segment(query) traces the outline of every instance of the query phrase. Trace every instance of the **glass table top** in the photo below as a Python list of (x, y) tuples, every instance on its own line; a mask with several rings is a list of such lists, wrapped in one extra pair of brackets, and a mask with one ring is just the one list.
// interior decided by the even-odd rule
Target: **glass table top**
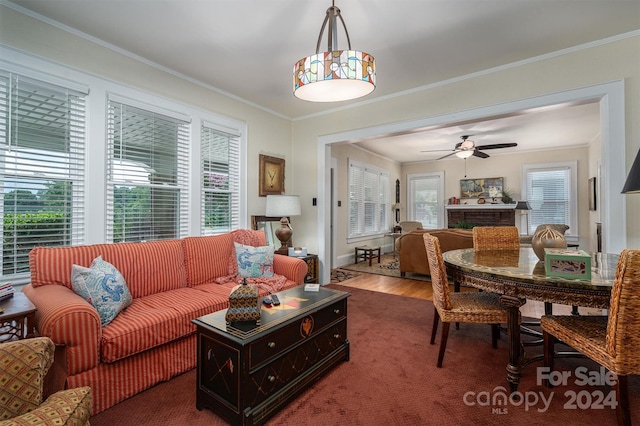
[(554, 286), (609, 291), (612, 286), (619, 258), (617, 254), (591, 253), (591, 280), (565, 278), (546, 275), (544, 262), (539, 260), (532, 248), (525, 247), (518, 250), (490, 250), (476, 251), (472, 249), (462, 249), (447, 251), (442, 255), (447, 264), (467, 271), (515, 280), (519, 282)]

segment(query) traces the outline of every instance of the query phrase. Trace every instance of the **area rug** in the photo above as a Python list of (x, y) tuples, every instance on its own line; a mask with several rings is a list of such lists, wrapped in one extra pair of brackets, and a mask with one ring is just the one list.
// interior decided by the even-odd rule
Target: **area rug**
[[(491, 348), (489, 327), (481, 324), (461, 324), (459, 331), (451, 327), (443, 368), (436, 368), (438, 346), (428, 344), (434, 307), (429, 301), (334, 285), (328, 287), (351, 292), (348, 302), (348, 336), (351, 345), (350, 360), (340, 364), (267, 421), (267, 425), (434, 425), (439, 424), (546, 425), (615, 424), (615, 412), (608, 408), (598, 409), (599, 391), (607, 397), (611, 389), (598, 383), (582, 384), (576, 374), (578, 367), (584, 367), (589, 374), (599, 378), (600, 370), (596, 364), (584, 359), (557, 359), (556, 368), (572, 374), (567, 381), (550, 390), (536, 382), (541, 363), (532, 363), (524, 369), (519, 389), (522, 402), (508, 400), (505, 368), (508, 357), (506, 338), (500, 339), (497, 350)], [(192, 370), (135, 396), (91, 418), (92, 426), (133, 425), (225, 425), (224, 421), (208, 410), (198, 411), (195, 407), (196, 373)], [(633, 423), (640, 423), (640, 377), (632, 376), (629, 380)]]
[(331, 270), (330, 283), (340, 283), (356, 277), (362, 274), (352, 271), (350, 271), (339, 268)]
[(394, 254), (382, 254), (380, 263), (377, 262), (377, 257), (372, 260), (371, 266), (370, 267), (368, 261), (362, 261), (352, 264), (339, 267), (344, 270), (367, 273), (402, 278), (408, 278), (408, 279), (424, 281), (431, 281), (429, 276), (407, 272), (404, 277), (400, 275), (398, 259)]

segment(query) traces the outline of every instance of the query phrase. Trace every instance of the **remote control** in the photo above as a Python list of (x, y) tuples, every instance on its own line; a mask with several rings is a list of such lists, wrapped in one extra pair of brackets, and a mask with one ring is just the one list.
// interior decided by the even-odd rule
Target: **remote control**
[(277, 296), (278, 295), (273, 294), (269, 297), (271, 297), (272, 302), (274, 306), (276, 306), (280, 305), (280, 302)]

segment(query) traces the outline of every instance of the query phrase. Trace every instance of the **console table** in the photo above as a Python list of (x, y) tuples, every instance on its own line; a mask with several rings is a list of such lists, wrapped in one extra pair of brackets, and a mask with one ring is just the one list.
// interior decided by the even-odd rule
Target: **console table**
[(448, 226), (451, 229), (452, 225), (460, 221), (464, 221), (477, 226), (515, 226), (515, 204), (493, 204), (477, 205), (450, 205), (446, 206)]

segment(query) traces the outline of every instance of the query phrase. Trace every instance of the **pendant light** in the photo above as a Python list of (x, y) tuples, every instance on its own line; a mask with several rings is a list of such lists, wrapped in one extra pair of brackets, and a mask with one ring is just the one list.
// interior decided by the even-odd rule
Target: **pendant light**
[[(293, 69), (293, 90), (296, 97), (303, 100), (315, 102), (333, 102), (354, 99), (367, 95), (375, 89), (375, 60), (373, 56), (365, 52), (351, 49), (350, 38), (339, 8), (335, 7), (336, 2), (332, 1), (332, 6), (327, 9), (325, 18), (321, 28), (317, 43), (316, 54), (305, 57), (295, 63)], [(339, 17), (346, 35), (348, 50), (338, 50), (337, 23)], [(325, 28), (328, 23), (328, 44), (327, 51), (321, 52), (320, 46)]]

